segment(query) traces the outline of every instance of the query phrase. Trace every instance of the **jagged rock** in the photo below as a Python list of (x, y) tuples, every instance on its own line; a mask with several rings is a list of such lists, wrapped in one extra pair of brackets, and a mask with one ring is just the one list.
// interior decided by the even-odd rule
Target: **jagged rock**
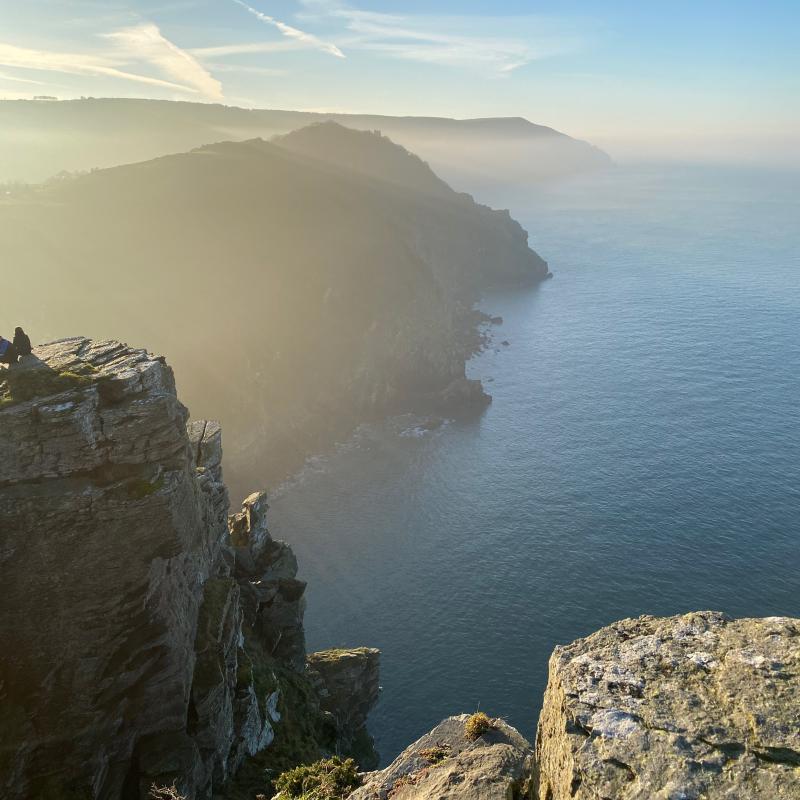
[(89, 796), (114, 797), (138, 780), (136, 748), (149, 737), (165, 733), (184, 734), (194, 661), (194, 638), (203, 585), (219, 555), (225, 536), (226, 491), (211, 471), (200, 480), (185, 428), (187, 412), (177, 399), (171, 370), (162, 360), (116, 342), (94, 342), (77, 337), (37, 349), (38, 362), (13, 389), (12, 399), (0, 408), (0, 527), (3, 531), (0, 570), (5, 596), (0, 615), (0, 635), (5, 653), (0, 670), (4, 722), (0, 748), (1, 795), (13, 798), (47, 796), (47, 792), (85, 791)]
[(367, 775), (363, 786), (350, 795), (349, 800), (448, 800), (516, 800), (529, 797), (532, 747), (515, 729), (501, 720), (495, 720), (495, 727), (473, 742), (465, 736), (465, 725), (468, 714), (448, 718), (400, 754), (391, 765), (384, 770)]
[(231, 516), (229, 520), (230, 537), (235, 560), (235, 573), (245, 590), (245, 615), (249, 624), (258, 634), (269, 654), (289, 664), (295, 671), (302, 672), (305, 666), (305, 635), (303, 625), (305, 609), (305, 582), (296, 579), (298, 567), (294, 553), (286, 543), (273, 540), (267, 527), (266, 514), (269, 507), (266, 492), (251, 494), (244, 502), (240, 513)]
[(238, 570), (249, 575), (255, 575), (258, 570), (257, 562), (265, 547), (273, 542), (267, 526), (266, 515), (269, 507), (266, 493), (260, 492), (251, 495), (243, 502), (242, 511), (231, 516), (229, 520), (229, 527), (231, 544), (236, 558)]
[(617, 800), (770, 800), (800, 797), (800, 619), (780, 618), (730, 620), (718, 612), (702, 612), (667, 618), (643, 617), (621, 621), (554, 652), (537, 737), (537, 787), (539, 800), (595, 800), (602, 797)]
[(362, 647), (351, 649), (331, 649), (309, 654), (307, 658), (307, 675), (320, 698), (321, 709), (332, 715), (336, 723), (340, 754), (355, 757), (363, 767), (377, 766), (377, 757), (372, 740), (366, 732), (367, 717), (380, 695), (379, 667), (380, 650)]
[[(266, 527), (266, 495), (254, 495), (244, 503), (246, 543), (234, 549), (229, 542), (227, 489), (222, 481), (222, 444), (218, 423), (187, 420), (188, 412), (177, 399), (172, 371), (162, 359), (119, 343), (73, 338), (39, 347), (31, 364), (0, 373), (0, 571), (4, 597), (0, 612), (0, 639), (4, 653), (0, 669), (0, 796), (14, 800), (58, 797), (132, 800), (147, 797), (151, 785), (170, 786), (193, 800), (207, 800), (247, 758), (267, 748), (280, 733), (280, 708), (296, 716), (319, 705), (304, 670), (303, 584), (296, 580), (297, 562), (287, 544), (273, 541)], [(315, 742), (305, 738), (302, 752), (294, 752), (291, 740), (283, 743), (281, 759), (301, 759)], [(283, 685), (292, 695), (284, 701)]]

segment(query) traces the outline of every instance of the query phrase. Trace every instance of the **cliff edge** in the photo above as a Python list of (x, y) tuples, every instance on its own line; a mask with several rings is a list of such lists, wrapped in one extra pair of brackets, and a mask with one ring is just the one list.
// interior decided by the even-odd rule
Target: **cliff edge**
[(787, 618), (731, 619), (717, 612), (701, 612), (668, 618), (641, 617), (616, 623), (554, 652), (536, 742), (537, 769), (536, 786), (538, 800), (593, 800), (607, 797), (616, 800), (729, 800), (775, 800), (800, 797), (800, 620)]
[(188, 412), (177, 398), (172, 370), (162, 359), (117, 342), (71, 338), (37, 348), (34, 360), (0, 373), (0, 576), (4, 589), (0, 628), (4, 654), (0, 668), (0, 795), (9, 798), (144, 798), (152, 785), (172, 785), (194, 800), (209, 798), (237, 774), (266, 790), (265, 771), (347, 749), (348, 741), (369, 739), (361, 729), (377, 693), (378, 651), (369, 651), (360, 685), (338, 687), (341, 700), (362, 709), (354, 718), (322, 705), (318, 685), (307, 676), (303, 621), (305, 584), (297, 579), (297, 562), (287, 544), (273, 540), (266, 525), (267, 497), (261, 492), (248, 497), (241, 512), (228, 519), (228, 494), (221, 475), (221, 427), (214, 422), (187, 422)]
[(349, 795), (349, 800), (441, 800), (445, 798), (528, 800), (785, 800), (800, 797), (800, 620), (783, 617), (733, 620), (718, 612), (705, 611), (666, 618), (644, 617), (623, 620), (556, 650), (551, 657), (549, 680), (539, 721), (535, 750), (507, 723), (483, 717), (479, 735), (471, 737), (468, 716), (449, 718), (398, 756), (386, 770), (366, 775), (362, 786)]

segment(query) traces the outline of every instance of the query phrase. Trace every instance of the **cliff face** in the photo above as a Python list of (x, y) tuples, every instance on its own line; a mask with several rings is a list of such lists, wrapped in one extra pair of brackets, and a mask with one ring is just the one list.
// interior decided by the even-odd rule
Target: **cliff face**
[[(470, 308), (483, 287), (511, 281), (534, 283), (547, 275), (547, 264), (529, 248), (526, 232), (505, 212), (493, 211), (450, 189), (418, 159), (381, 136), (329, 124), (271, 143), (256, 141), (210, 145), (193, 152), (102, 171), (35, 189), (26, 197), (10, 194), (0, 206), (0, 260), (14, 265), (17, 279), (4, 287), (4, 300), (16, 309), (36, 340), (71, 329), (78, 317), (93, 336), (147, 337), (149, 345), (169, 355), (181, 378), (181, 394), (196, 414), (221, 420), (226, 433), (226, 479), (234, 491), (247, 494), (251, 474), (271, 482), (298, 468), (307, 456), (348, 435), (356, 424), (388, 413), (483, 406), (488, 399), (479, 383), (465, 379), (465, 360), (472, 342)], [(97, 302), (98, 287), (115, 286)]]
[(449, 718), (407, 749), (385, 770), (367, 775), (363, 786), (350, 795), (350, 800), (441, 800), (449, 797), (514, 800), (766, 800), (800, 798), (800, 619), (778, 618), (732, 620), (717, 612), (699, 612), (668, 618), (643, 617), (619, 622), (554, 651), (534, 750), (515, 730), (499, 720), (473, 741), (465, 733), (466, 716)]
[(648, 617), (623, 621), (555, 651), (550, 662), (550, 675), (537, 737), (537, 789), (540, 800), (613, 798), (617, 800), (731, 799), (770, 800), (800, 796), (800, 620), (784, 618), (730, 620), (720, 613), (704, 612), (663, 619)]
[(390, 766), (381, 771), (367, 775), (363, 786), (350, 795), (349, 800), (467, 800), (516, 800), (529, 796), (533, 748), (514, 728), (499, 720), (495, 720), (492, 728), (473, 740), (465, 734), (465, 725), (469, 717), (465, 714), (447, 719), (401, 753)]
[[(0, 374), (0, 577), (5, 595), (0, 611), (0, 794), (13, 800), (141, 800), (153, 786), (172, 786), (192, 800), (253, 800), (284, 769), (329, 755), (355, 755), (366, 769), (376, 763), (365, 720), (379, 693), (378, 650), (363, 648), (304, 653), (304, 583), (297, 579), (297, 563), (289, 545), (272, 539), (266, 523), (267, 499), (262, 492), (247, 497), (240, 512), (228, 517), (228, 493), (221, 479), (221, 426), (204, 420), (191, 422), (177, 398), (172, 371), (163, 360), (121, 344), (74, 338), (37, 348), (36, 359)], [(731, 620), (713, 611), (675, 617), (626, 619), (554, 652), (535, 747), (499, 719), (471, 732), (466, 716), (450, 718), (408, 748), (387, 769), (367, 774), (351, 800), (441, 800), (447, 798), (562, 800), (780, 800), (800, 797), (800, 620), (785, 618)]]
[[(221, 430), (215, 423), (194, 422), (187, 428), (187, 411), (177, 399), (172, 371), (162, 360), (121, 344), (74, 338), (36, 349), (37, 361), (0, 373), (0, 576), (4, 589), (0, 628), (4, 654), (0, 670), (0, 795), (11, 798), (141, 798), (152, 784), (171, 784), (200, 800), (227, 782), (252, 755), (282, 763), (335, 750), (356, 732), (332, 720), (307, 676), (302, 617), (304, 584), (296, 579), (297, 563), (288, 545), (272, 540), (266, 525), (266, 498), (261, 493), (246, 499), (242, 512), (228, 520), (228, 499), (221, 473)], [(368, 706), (355, 687), (350, 695)], [(298, 716), (303, 722), (302, 737), (295, 728)]]

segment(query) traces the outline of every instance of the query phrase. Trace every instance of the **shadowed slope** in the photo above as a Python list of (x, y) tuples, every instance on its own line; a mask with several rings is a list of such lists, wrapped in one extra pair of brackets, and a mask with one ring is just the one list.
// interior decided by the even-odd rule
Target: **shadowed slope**
[[(16, 279), (5, 298), (43, 339), (81, 329), (97, 336), (111, 333), (152, 342), (178, 366), (184, 395), (197, 412), (222, 418), (228, 432), (231, 475), (256, 467), (274, 478), (363, 418), (388, 410), (438, 402), (443, 392), (472, 402), (480, 398), (480, 389), (464, 380), (465, 312), (484, 285), (543, 278), (547, 266), (527, 247), (527, 233), (504, 212), (495, 212), (449, 190), (417, 159), (383, 138), (326, 125), (304, 134), (304, 152), (291, 151), (292, 137), (280, 146), (259, 140), (211, 145), (192, 152), (93, 173), (6, 198), (0, 206), (0, 258), (15, 266)], [(405, 165), (437, 193), (387, 181)], [(361, 171), (329, 157), (343, 149), (367, 154)]]

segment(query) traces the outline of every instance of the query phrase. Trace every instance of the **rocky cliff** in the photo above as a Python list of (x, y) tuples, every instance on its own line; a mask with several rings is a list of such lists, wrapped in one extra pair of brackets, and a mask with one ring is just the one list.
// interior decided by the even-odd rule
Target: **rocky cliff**
[[(529, 246), (527, 233), (505, 211), (493, 211), (446, 186), (424, 163), (380, 134), (352, 131), (329, 122), (273, 143), (258, 140), (212, 144), (195, 151), (101, 171), (5, 195), (0, 206), (0, 261), (14, 265), (16, 279), (4, 286), (4, 299), (36, 340), (59, 336), (80, 318), (91, 336), (142, 339), (169, 356), (181, 379), (181, 395), (199, 417), (220, 419), (226, 433), (226, 481), (238, 495), (250, 492), (251, 475), (275, 482), (368, 419), (416, 410), (445, 412), (484, 407), (488, 398), (479, 382), (466, 379), (465, 362), (475, 342), (473, 304), (485, 287), (512, 282), (534, 284), (548, 275), (547, 265)], [(98, 301), (98, 287), (115, 286)]]
[(470, 717), (465, 714), (447, 719), (404, 751), (384, 770), (365, 776), (364, 784), (351, 795), (349, 800), (472, 800), (514, 800), (529, 796), (530, 789), (533, 748), (515, 729), (501, 720), (492, 720), (489, 728), (480, 735), (469, 735), (468, 724)]
[(437, 800), (444, 798), (502, 798), (508, 800), (786, 800), (800, 797), (800, 620), (780, 617), (733, 620), (718, 612), (699, 612), (668, 618), (643, 617), (621, 621), (554, 651), (534, 748), (501, 720), (483, 720), (480, 736), (470, 736), (467, 716), (450, 718), (403, 752), (386, 770), (365, 775), (364, 784), (349, 796), (350, 800)]
[(0, 577), (4, 590), (0, 627), (4, 655), (0, 667), (0, 796), (11, 798), (121, 798), (133, 800), (146, 796), (152, 785), (170, 785), (198, 800), (242, 780), (250, 796), (268, 787), (268, 771), (334, 752), (346, 753), (356, 737), (365, 745), (365, 715), (377, 696), (377, 651), (368, 651), (354, 684), (347, 686), (347, 656), (327, 653), (328, 672), (308, 674), (303, 631), (304, 583), (296, 579), (297, 563), (288, 545), (272, 540), (266, 525), (267, 502), (263, 493), (249, 496), (240, 512), (228, 519), (228, 498), (221, 471), (221, 429), (216, 423), (196, 421), (187, 426), (187, 411), (177, 398), (172, 370), (160, 359), (116, 342), (73, 338), (36, 349), (37, 359), (0, 373)]
[[(38, 348), (34, 360), (0, 373), (0, 573), (5, 598), (0, 609), (0, 796), (14, 800), (140, 800), (161, 786), (192, 800), (249, 800), (269, 792), (282, 771), (329, 755), (356, 756), (365, 770), (377, 763), (365, 720), (379, 693), (379, 651), (363, 648), (306, 653), (303, 626), (305, 584), (297, 578), (297, 563), (290, 547), (269, 535), (266, 495), (253, 493), (232, 516), (222, 475), (221, 428), (216, 422), (192, 421), (177, 398), (173, 374), (164, 360), (116, 342), (73, 338)], [(339, 767), (350, 776), (349, 800), (742, 800), (789, 800), (800, 796), (800, 620), (780, 617), (733, 620), (713, 611), (673, 617), (627, 619), (554, 651), (534, 748), (509, 725), (481, 714), (449, 718), (403, 752), (386, 769), (357, 776), (351, 763)]]
[(550, 676), (538, 729), (536, 789), (540, 800), (593, 800), (606, 797), (621, 800), (776, 800), (800, 797), (800, 620), (785, 618), (731, 620), (720, 613), (704, 612), (663, 619), (644, 617), (620, 622), (554, 652), (550, 662)]

